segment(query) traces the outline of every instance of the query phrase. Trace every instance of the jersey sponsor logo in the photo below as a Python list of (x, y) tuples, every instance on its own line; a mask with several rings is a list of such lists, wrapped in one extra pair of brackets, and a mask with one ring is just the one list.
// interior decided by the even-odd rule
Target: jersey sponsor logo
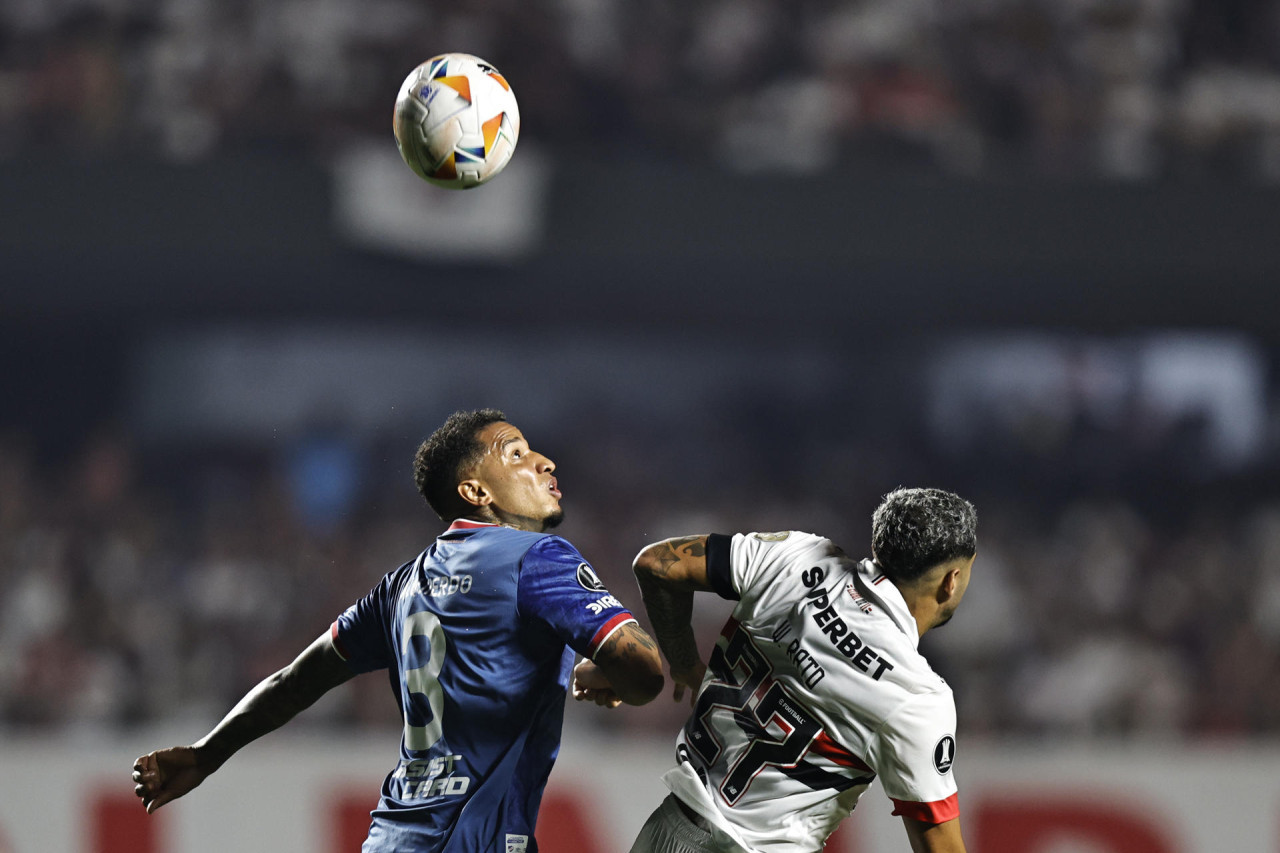
[(429, 759), (402, 760), (398, 768), (392, 773), (391, 779), (404, 779), (404, 791), (399, 799), (405, 800), (420, 799), (433, 796), (458, 796), (467, 793), (471, 783), (471, 777), (455, 774), (455, 764), (462, 759), (462, 755), (452, 754)]
[(589, 591), (604, 591), (606, 588), (592, 567), (588, 563), (584, 562), (578, 565), (576, 573), (577, 582), (585, 589)]
[(955, 750), (955, 739), (950, 735), (945, 735), (937, 742), (933, 754), (934, 769), (941, 775), (945, 775), (951, 771), (954, 760)]
[(837, 613), (826, 589), (818, 586), (825, 579), (825, 570), (815, 566), (802, 573), (802, 582), (810, 588), (805, 597), (813, 607), (811, 618), (832, 645), (859, 670), (869, 675), (874, 680), (880, 680), (885, 672), (894, 669), (894, 664), (867, 644)]
[(505, 853), (526, 853), (528, 848), (529, 838), (527, 835), (506, 834), (505, 839)]
[(608, 609), (615, 608), (620, 608), (624, 606), (618, 599), (611, 594), (608, 594), (586, 605), (586, 609), (595, 615), (599, 615)]
[(786, 540), (790, 536), (790, 532), (764, 532), (762, 533), (754, 533), (753, 536), (760, 541), (765, 542), (778, 542)]

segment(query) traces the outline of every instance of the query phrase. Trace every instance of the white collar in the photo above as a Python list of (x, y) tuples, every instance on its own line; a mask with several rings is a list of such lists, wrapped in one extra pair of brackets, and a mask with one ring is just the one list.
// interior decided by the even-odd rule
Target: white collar
[(856, 580), (862, 594), (877, 599), (885, 611), (895, 623), (910, 639), (914, 647), (918, 649), (920, 636), (918, 624), (907, 606), (905, 599), (897, 587), (873, 561), (864, 558), (858, 565)]

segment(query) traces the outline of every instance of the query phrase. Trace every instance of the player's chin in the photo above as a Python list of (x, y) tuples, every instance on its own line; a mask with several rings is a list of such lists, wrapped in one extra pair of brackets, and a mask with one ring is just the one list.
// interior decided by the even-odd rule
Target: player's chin
[(546, 530), (552, 529), (560, 525), (564, 519), (564, 511), (558, 506), (546, 516), (543, 523)]

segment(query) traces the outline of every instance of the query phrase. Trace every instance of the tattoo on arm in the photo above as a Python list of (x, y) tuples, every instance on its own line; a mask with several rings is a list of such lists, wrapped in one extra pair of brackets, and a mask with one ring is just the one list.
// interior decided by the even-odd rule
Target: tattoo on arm
[(660, 649), (674, 671), (679, 672), (701, 663), (692, 627), (693, 597), (696, 590), (708, 588), (700, 577), (705, 577), (706, 538), (703, 534), (665, 540), (650, 547), (636, 564), (636, 574), (647, 613)]
[(646, 650), (653, 651), (657, 651), (658, 647), (654, 640), (646, 633), (640, 630), (629, 631), (629, 639), (633, 645), (638, 645)]
[(642, 577), (640, 583), (643, 601), (659, 647), (674, 670), (682, 670), (698, 662), (699, 658), (691, 624), (694, 590), (676, 588)]
[(597, 659), (602, 658), (606, 659), (636, 654), (642, 651), (658, 651), (658, 646), (650, 636), (633, 624), (629, 624), (614, 633), (596, 655)]
[(690, 536), (665, 541), (663, 550), (657, 555), (659, 563), (659, 574), (665, 577), (669, 574), (671, 567), (688, 557), (697, 558), (705, 557), (705, 547), (704, 536)]

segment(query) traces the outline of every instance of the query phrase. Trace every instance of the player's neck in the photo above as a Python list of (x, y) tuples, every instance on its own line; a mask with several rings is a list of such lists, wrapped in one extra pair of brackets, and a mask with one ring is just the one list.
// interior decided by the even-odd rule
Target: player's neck
[(909, 596), (904, 589), (904, 599), (907, 603), (907, 607), (916, 624), (919, 638), (923, 636), (932, 625), (933, 614), (929, 613), (928, 602), (919, 596)]
[(461, 518), (461, 520), (497, 525), (530, 532), (540, 533), (545, 532), (546, 524), (530, 517), (515, 515), (507, 515), (499, 516), (490, 506), (484, 506)]
[(899, 591), (902, 595), (908, 609), (916, 624), (919, 638), (938, 624), (941, 611), (941, 607), (937, 599), (937, 590), (930, 584), (917, 583), (898, 586)]

